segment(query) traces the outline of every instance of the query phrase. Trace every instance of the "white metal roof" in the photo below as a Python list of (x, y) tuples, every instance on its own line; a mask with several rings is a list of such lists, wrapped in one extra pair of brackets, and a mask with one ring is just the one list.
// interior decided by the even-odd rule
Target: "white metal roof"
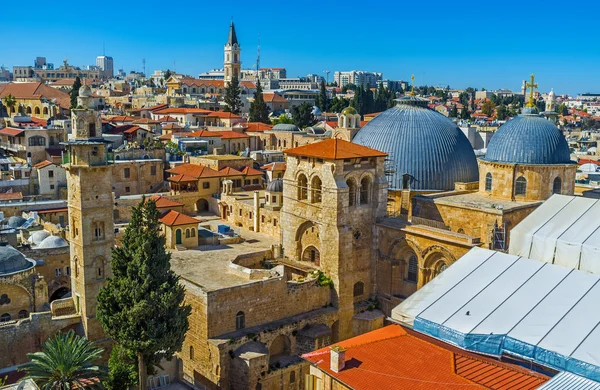
[(527, 257), (532, 259), (555, 264), (592, 273), (600, 273), (600, 200), (572, 196), (554, 195), (541, 205), (520, 223), (511, 230), (510, 239), (509, 253), (514, 255)]
[(538, 390), (600, 390), (600, 383), (595, 381), (590, 380), (580, 376), (567, 372), (563, 371), (555, 376), (538, 388)]

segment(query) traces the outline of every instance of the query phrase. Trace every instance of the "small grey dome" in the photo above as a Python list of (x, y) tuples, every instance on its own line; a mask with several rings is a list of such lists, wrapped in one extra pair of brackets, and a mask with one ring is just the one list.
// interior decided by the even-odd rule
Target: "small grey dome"
[(59, 248), (68, 246), (69, 244), (66, 240), (58, 236), (50, 236), (46, 238), (35, 248), (38, 249), (44, 249)]
[(8, 226), (15, 229), (21, 227), (26, 221), (26, 219), (20, 216), (13, 216), (8, 219)]
[(91, 88), (87, 85), (83, 85), (79, 90), (79, 96), (82, 97), (92, 97), (92, 93)]
[(312, 113), (313, 115), (318, 116), (322, 115), (322, 112), (319, 107), (315, 106), (313, 106)]
[(291, 132), (289, 131), (300, 131), (300, 130), (297, 125), (291, 124), (277, 124), (272, 129), (272, 131)]
[(403, 178), (405, 174), (412, 176), (409, 187), (413, 190), (453, 190), (456, 182), (478, 182), (478, 166), (474, 152), (467, 138), (455, 124), (443, 115), (426, 107), (427, 100), (415, 97), (405, 97), (395, 106), (378, 115), (359, 130), (352, 142), (384, 152), (388, 154), (390, 177), (390, 189), (400, 189), (404, 187)]
[(276, 179), (272, 181), (267, 185), (266, 191), (271, 192), (283, 192), (283, 183), (282, 179)]
[(571, 164), (570, 151), (566, 140), (561, 132), (552, 122), (537, 114), (537, 109), (525, 108), (522, 114), (508, 121), (497, 130), (490, 140), (484, 160), (495, 162), (526, 164)]
[(2, 245), (0, 248), (0, 275), (6, 275), (15, 273), (25, 271), (34, 267), (36, 263), (34, 260), (28, 259), (20, 252), (13, 247), (9, 245)]
[(45, 230), (35, 231), (29, 238), (28, 241), (33, 244), (36, 245), (40, 244), (43, 240), (50, 236), (49, 232)]

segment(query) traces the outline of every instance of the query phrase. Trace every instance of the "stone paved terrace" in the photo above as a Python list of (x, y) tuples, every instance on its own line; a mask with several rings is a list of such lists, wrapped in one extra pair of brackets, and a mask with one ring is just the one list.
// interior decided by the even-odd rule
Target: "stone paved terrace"
[(453, 205), (457, 207), (461, 207), (479, 210), (491, 210), (496, 209), (500, 215), (503, 210), (508, 211), (517, 210), (523, 208), (528, 208), (534, 205), (543, 203), (542, 202), (532, 201), (513, 201), (502, 199), (491, 198), (481, 193), (465, 193), (454, 195), (450, 193), (445, 193), (449, 196), (443, 196), (440, 194), (429, 196), (425, 195), (421, 195), (422, 198), (431, 198), (436, 204), (447, 205)]
[(235, 244), (202, 246), (198, 248), (172, 252), (171, 267), (180, 276), (199, 286), (204, 290), (209, 291), (257, 282), (232, 272), (229, 264), (238, 256), (268, 250), (278, 243), (277, 239), (260, 233), (256, 233), (240, 227), (235, 227), (215, 217), (199, 217), (203, 225), (210, 224), (215, 232), (218, 224), (228, 225), (244, 238), (245, 242)]

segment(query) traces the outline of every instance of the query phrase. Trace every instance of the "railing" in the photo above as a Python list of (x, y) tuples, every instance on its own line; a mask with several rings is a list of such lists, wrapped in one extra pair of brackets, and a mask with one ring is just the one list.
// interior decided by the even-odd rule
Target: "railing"
[(18, 144), (15, 144), (0, 142), (0, 148), (7, 149), (13, 151), (25, 151), (27, 150), (26, 146)]
[(414, 225), (423, 225), (427, 226), (444, 230), (450, 230), (443, 222), (424, 218), (413, 216), (411, 218), (411, 223)]
[(51, 308), (51, 312), (53, 317), (57, 317), (76, 314), (77, 312), (74, 302), (73, 297), (64, 298), (55, 300), (50, 304)]

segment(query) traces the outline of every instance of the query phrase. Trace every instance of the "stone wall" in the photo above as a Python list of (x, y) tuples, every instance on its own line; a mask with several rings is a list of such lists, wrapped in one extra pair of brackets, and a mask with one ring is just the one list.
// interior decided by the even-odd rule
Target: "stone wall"
[[(164, 161), (160, 159), (151, 159), (147, 160), (117, 160), (112, 166), (112, 179), (113, 177), (112, 189), (116, 196), (140, 194), (148, 193), (155, 189), (159, 184), (164, 182)], [(129, 170), (129, 176), (125, 175), (126, 170)]]

